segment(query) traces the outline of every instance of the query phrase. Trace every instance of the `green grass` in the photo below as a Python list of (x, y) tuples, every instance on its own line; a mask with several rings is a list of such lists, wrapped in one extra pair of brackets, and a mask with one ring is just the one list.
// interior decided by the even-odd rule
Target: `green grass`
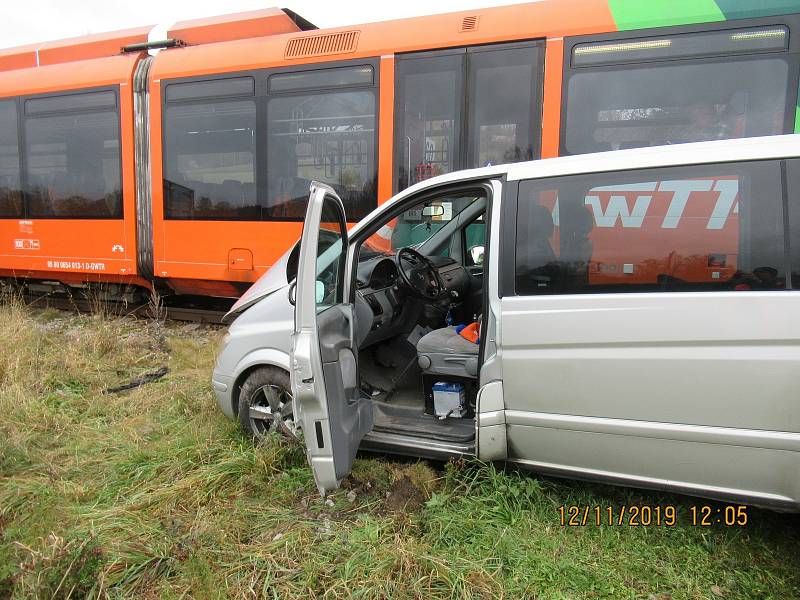
[[(438, 464), (367, 455), (358, 459), (352, 476), (327, 504), (319, 498), (301, 450), (276, 437), (256, 446), (217, 410), (208, 381), (221, 330), (120, 319), (70, 316), (52, 311), (31, 312), (12, 300), (0, 308), (0, 485), (0, 598), (452, 598), (800, 598), (800, 519), (750, 508), (747, 527), (691, 527), (687, 507), (704, 502), (684, 497), (549, 479), (475, 463)], [(568, 505), (677, 505), (680, 519), (677, 527), (561, 527), (557, 508)], [(169, 376), (131, 392), (107, 395), (103, 391), (161, 366), (170, 366)]]

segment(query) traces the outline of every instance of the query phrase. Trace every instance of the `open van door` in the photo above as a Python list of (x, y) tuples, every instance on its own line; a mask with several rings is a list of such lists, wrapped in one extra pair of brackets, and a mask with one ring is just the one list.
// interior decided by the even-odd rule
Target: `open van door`
[(354, 306), (347, 301), (349, 296), (346, 283), (348, 241), (344, 208), (340, 199), (330, 187), (313, 181), (301, 241), (296, 286), (294, 290), (295, 320), (291, 358), (291, 381), (295, 414), (304, 433), (308, 457), (319, 491), (323, 495), (336, 488), (349, 473), (361, 440), (373, 427), (372, 401), (360, 394), (354, 321)]

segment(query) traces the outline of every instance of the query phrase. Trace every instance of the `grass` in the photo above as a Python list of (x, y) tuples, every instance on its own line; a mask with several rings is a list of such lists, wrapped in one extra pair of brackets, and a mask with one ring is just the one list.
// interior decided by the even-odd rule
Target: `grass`
[[(691, 527), (687, 516), (691, 498), (543, 478), (476, 463), (438, 464), (376, 456), (361, 456), (343, 489), (324, 502), (317, 494), (301, 450), (276, 437), (256, 446), (217, 410), (208, 382), (220, 329), (30, 310), (8, 298), (0, 310), (0, 598), (547, 598), (800, 598), (800, 519), (750, 508), (747, 527)], [(557, 508), (568, 505), (677, 505), (680, 517), (677, 527), (561, 527)], [(164, 365), (171, 369), (166, 378), (126, 393), (110, 394), (104, 391)]]

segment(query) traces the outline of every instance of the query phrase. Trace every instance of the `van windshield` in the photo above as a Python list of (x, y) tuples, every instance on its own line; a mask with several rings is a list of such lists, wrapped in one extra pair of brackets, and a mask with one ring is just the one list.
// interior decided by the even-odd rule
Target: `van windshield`
[(410, 246), (416, 248), (424, 244), (449, 223), (458, 218), (461, 213), (475, 202), (486, 197), (482, 194), (473, 192), (466, 194), (462, 193), (458, 194), (444, 195), (438, 198), (429, 197), (405, 211), (382, 227), (365, 241), (365, 249), (369, 252), (386, 254), (394, 253), (401, 248)]

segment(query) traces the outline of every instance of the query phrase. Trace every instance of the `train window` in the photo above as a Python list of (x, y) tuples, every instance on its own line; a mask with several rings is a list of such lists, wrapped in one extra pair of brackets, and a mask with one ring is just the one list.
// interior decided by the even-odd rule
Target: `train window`
[(0, 101), (0, 218), (19, 218), (23, 217), (21, 183), (17, 123), (17, 105), (15, 100)]
[(400, 190), (431, 177), (463, 168), (471, 168), (533, 159), (539, 157), (541, 124), (541, 95), (543, 80), (543, 50), (540, 41), (490, 45), (417, 53), (398, 57), (396, 69), (395, 119), (395, 189)]
[(591, 293), (778, 290), (786, 288), (782, 188), (778, 162), (755, 162), (651, 169), (618, 173), (603, 173), (527, 181), (520, 184), (517, 217), (516, 250), (516, 292), (523, 295)]
[(463, 54), (449, 54), (398, 60), (397, 67), (398, 91), (396, 97), (396, 135), (395, 160), (397, 177), (396, 188), (401, 190), (427, 178), (456, 170), (461, 167), (460, 152), (462, 130), (462, 106), (464, 95)]
[(781, 58), (763, 58), (758, 60), (672, 64), (577, 73), (569, 79), (566, 124), (566, 153), (571, 154), (708, 140), (779, 134), (785, 129), (785, 108), (788, 83), (788, 63)]
[(164, 196), (166, 219), (227, 220), (259, 220), (261, 216), (256, 191), (256, 139), (256, 105), (254, 100), (167, 105), (165, 116)]
[(786, 112), (790, 70), (787, 55), (789, 33), (785, 25), (584, 43), (575, 45), (571, 53), (571, 65), (566, 78), (566, 105), (562, 155), (709, 140), (783, 134), (789, 125)]
[(25, 115), (29, 116), (54, 112), (61, 112), (77, 110), (107, 109), (116, 107), (116, 97), (113, 91), (106, 91), (88, 92), (30, 99), (25, 101)]
[(215, 97), (246, 96), (253, 96), (255, 92), (255, 80), (251, 77), (239, 77), (237, 78), (217, 79), (209, 81), (190, 82), (167, 85), (166, 90), (166, 98), (167, 102), (182, 100), (199, 99), (205, 99)]
[(318, 89), (327, 89), (339, 87), (365, 85), (371, 86), (374, 82), (374, 68), (369, 65), (342, 67), (276, 74), (269, 77), (269, 93), (285, 92)]
[(268, 103), (267, 113), (268, 127), (267, 160), (268, 196), (264, 217), (270, 219), (301, 220), (305, 215), (310, 183), (313, 179), (326, 183), (334, 188), (344, 203), (348, 220), (359, 220), (375, 207), (377, 202), (376, 128), (376, 104), (374, 92), (364, 90), (272, 97)]
[[(469, 78), (470, 98), (469, 102), (470, 124), (468, 131), (471, 156), (466, 167), (477, 167), (530, 160), (537, 156), (539, 136), (534, 133), (540, 129), (540, 118), (537, 114), (536, 103), (542, 84), (541, 77), (541, 52), (538, 46), (523, 47), (471, 53), (469, 57)], [(501, 95), (496, 90), (504, 90)]]
[(116, 111), (93, 111), (29, 118), (25, 119), (25, 160), (27, 171), (27, 204), (28, 216), (34, 218), (80, 218), (105, 219), (122, 217), (122, 201), (120, 167), (120, 148), (118, 116)]

